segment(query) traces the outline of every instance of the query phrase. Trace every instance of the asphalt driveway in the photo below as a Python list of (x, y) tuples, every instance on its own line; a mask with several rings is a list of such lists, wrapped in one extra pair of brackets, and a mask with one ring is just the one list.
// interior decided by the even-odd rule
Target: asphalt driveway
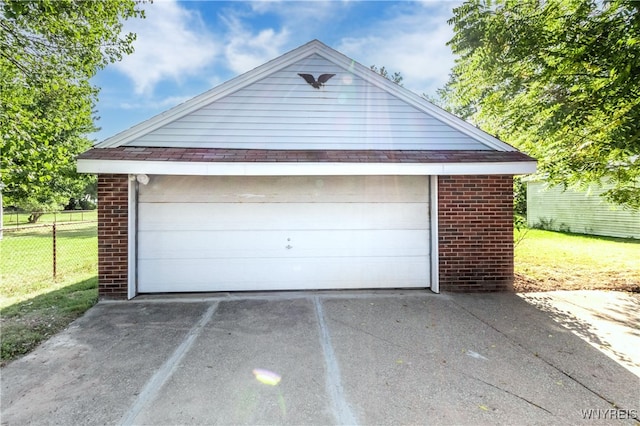
[(376, 292), (304, 292), (223, 295), (204, 297), (141, 298), (131, 302), (99, 303), (84, 316), (29, 355), (2, 368), (1, 421), (2, 425), (35, 424), (495, 424), (546, 424), (607, 423), (634, 424), (640, 408), (640, 378), (560, 324), (550, 311), (539, 308), (514, 294), (433, 294), (423, 291), (380, 291)]

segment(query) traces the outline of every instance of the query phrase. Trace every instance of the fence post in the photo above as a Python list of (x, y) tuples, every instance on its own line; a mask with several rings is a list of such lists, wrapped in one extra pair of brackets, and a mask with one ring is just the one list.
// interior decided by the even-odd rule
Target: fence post
[(52, 230), (53, 238), (52, 237), (53, 245), (53, 277), (55, 280), (57, 271), (56, 272), (57, 267), (56, 250), (56, 223), (54, 222), (52, 226)]

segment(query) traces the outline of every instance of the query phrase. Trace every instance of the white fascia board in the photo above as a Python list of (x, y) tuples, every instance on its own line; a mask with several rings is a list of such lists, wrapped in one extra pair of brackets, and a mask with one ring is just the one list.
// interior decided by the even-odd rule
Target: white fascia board
[(186, 162), (115, 160), (99, 160), (79, 159), (77, 163), (77, 172), (86, 173), (174, 175), (246, 176), (271, 176), (344, 175), (482, 175), (527, 174), (536, 172), (536, 162), (488, 162), (466, 163), (334, 163), (256, 162)]

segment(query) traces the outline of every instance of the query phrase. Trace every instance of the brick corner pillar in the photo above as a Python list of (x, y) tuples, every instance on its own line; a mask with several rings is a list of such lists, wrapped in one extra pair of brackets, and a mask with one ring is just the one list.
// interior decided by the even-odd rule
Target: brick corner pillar
[(440, 290), (454, 292), (484, 292), (507, 291), (513, 290), (514, 272), (513, 219), (513, 175), (474, 175), (472, 176), (439, 176), (438, 181), (438, 213)]
[(128, 190), (129, 184), (127, 175), (99, 174), (98, 179), (98, 291), (100, 299), (126, 299), (128, 282)]

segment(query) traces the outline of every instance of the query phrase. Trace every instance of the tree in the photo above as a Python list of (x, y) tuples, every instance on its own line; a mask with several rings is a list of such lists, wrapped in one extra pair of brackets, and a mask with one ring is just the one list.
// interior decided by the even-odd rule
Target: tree
[(98, 70), (132, 52), (135, 34), (121, 34), (122, 22), (128, 18), (145, 17), (134, 0), (102, 0), (98, 2), (75, 0), (0, 0), (0, 133), (2, 140), (0, 147), (2, 156), (1, 171), (5, 204), (34, 207), (60, 207), (90, 183), (91, 177), (77, 175), (75, 171), (75, 157), (92, 145), (87, 135), (96, 130), (93, 121), (93, 110), (99, 89), (91, 85), (90, 80)]
[(551, 0), (542, 2), (537, 0), (470, 0), (454, 9), (454, 17), (448, 22), (454, 26), (454, 36), (449, 44), (458, 57), (446, 88), (441, 93), (452, 110), (490, 133), (538, 158), (540, 171), (556, 184), (583, 185), (610, 179), (615, 187), (604, 194), (606, 198), (627, 207), (640, 208), (640, 70), (640, 2), (629, 0)]
[(376, 65), (372, 65), (371, 64), (370, 69), (384, 77), (389, 80), (401, 86), (402, 86), (403, 77), (400, 72), (395, 72), (391, 75), (389, 75), (389, 73), (387, 69), (383, 66), (379, 69)]

